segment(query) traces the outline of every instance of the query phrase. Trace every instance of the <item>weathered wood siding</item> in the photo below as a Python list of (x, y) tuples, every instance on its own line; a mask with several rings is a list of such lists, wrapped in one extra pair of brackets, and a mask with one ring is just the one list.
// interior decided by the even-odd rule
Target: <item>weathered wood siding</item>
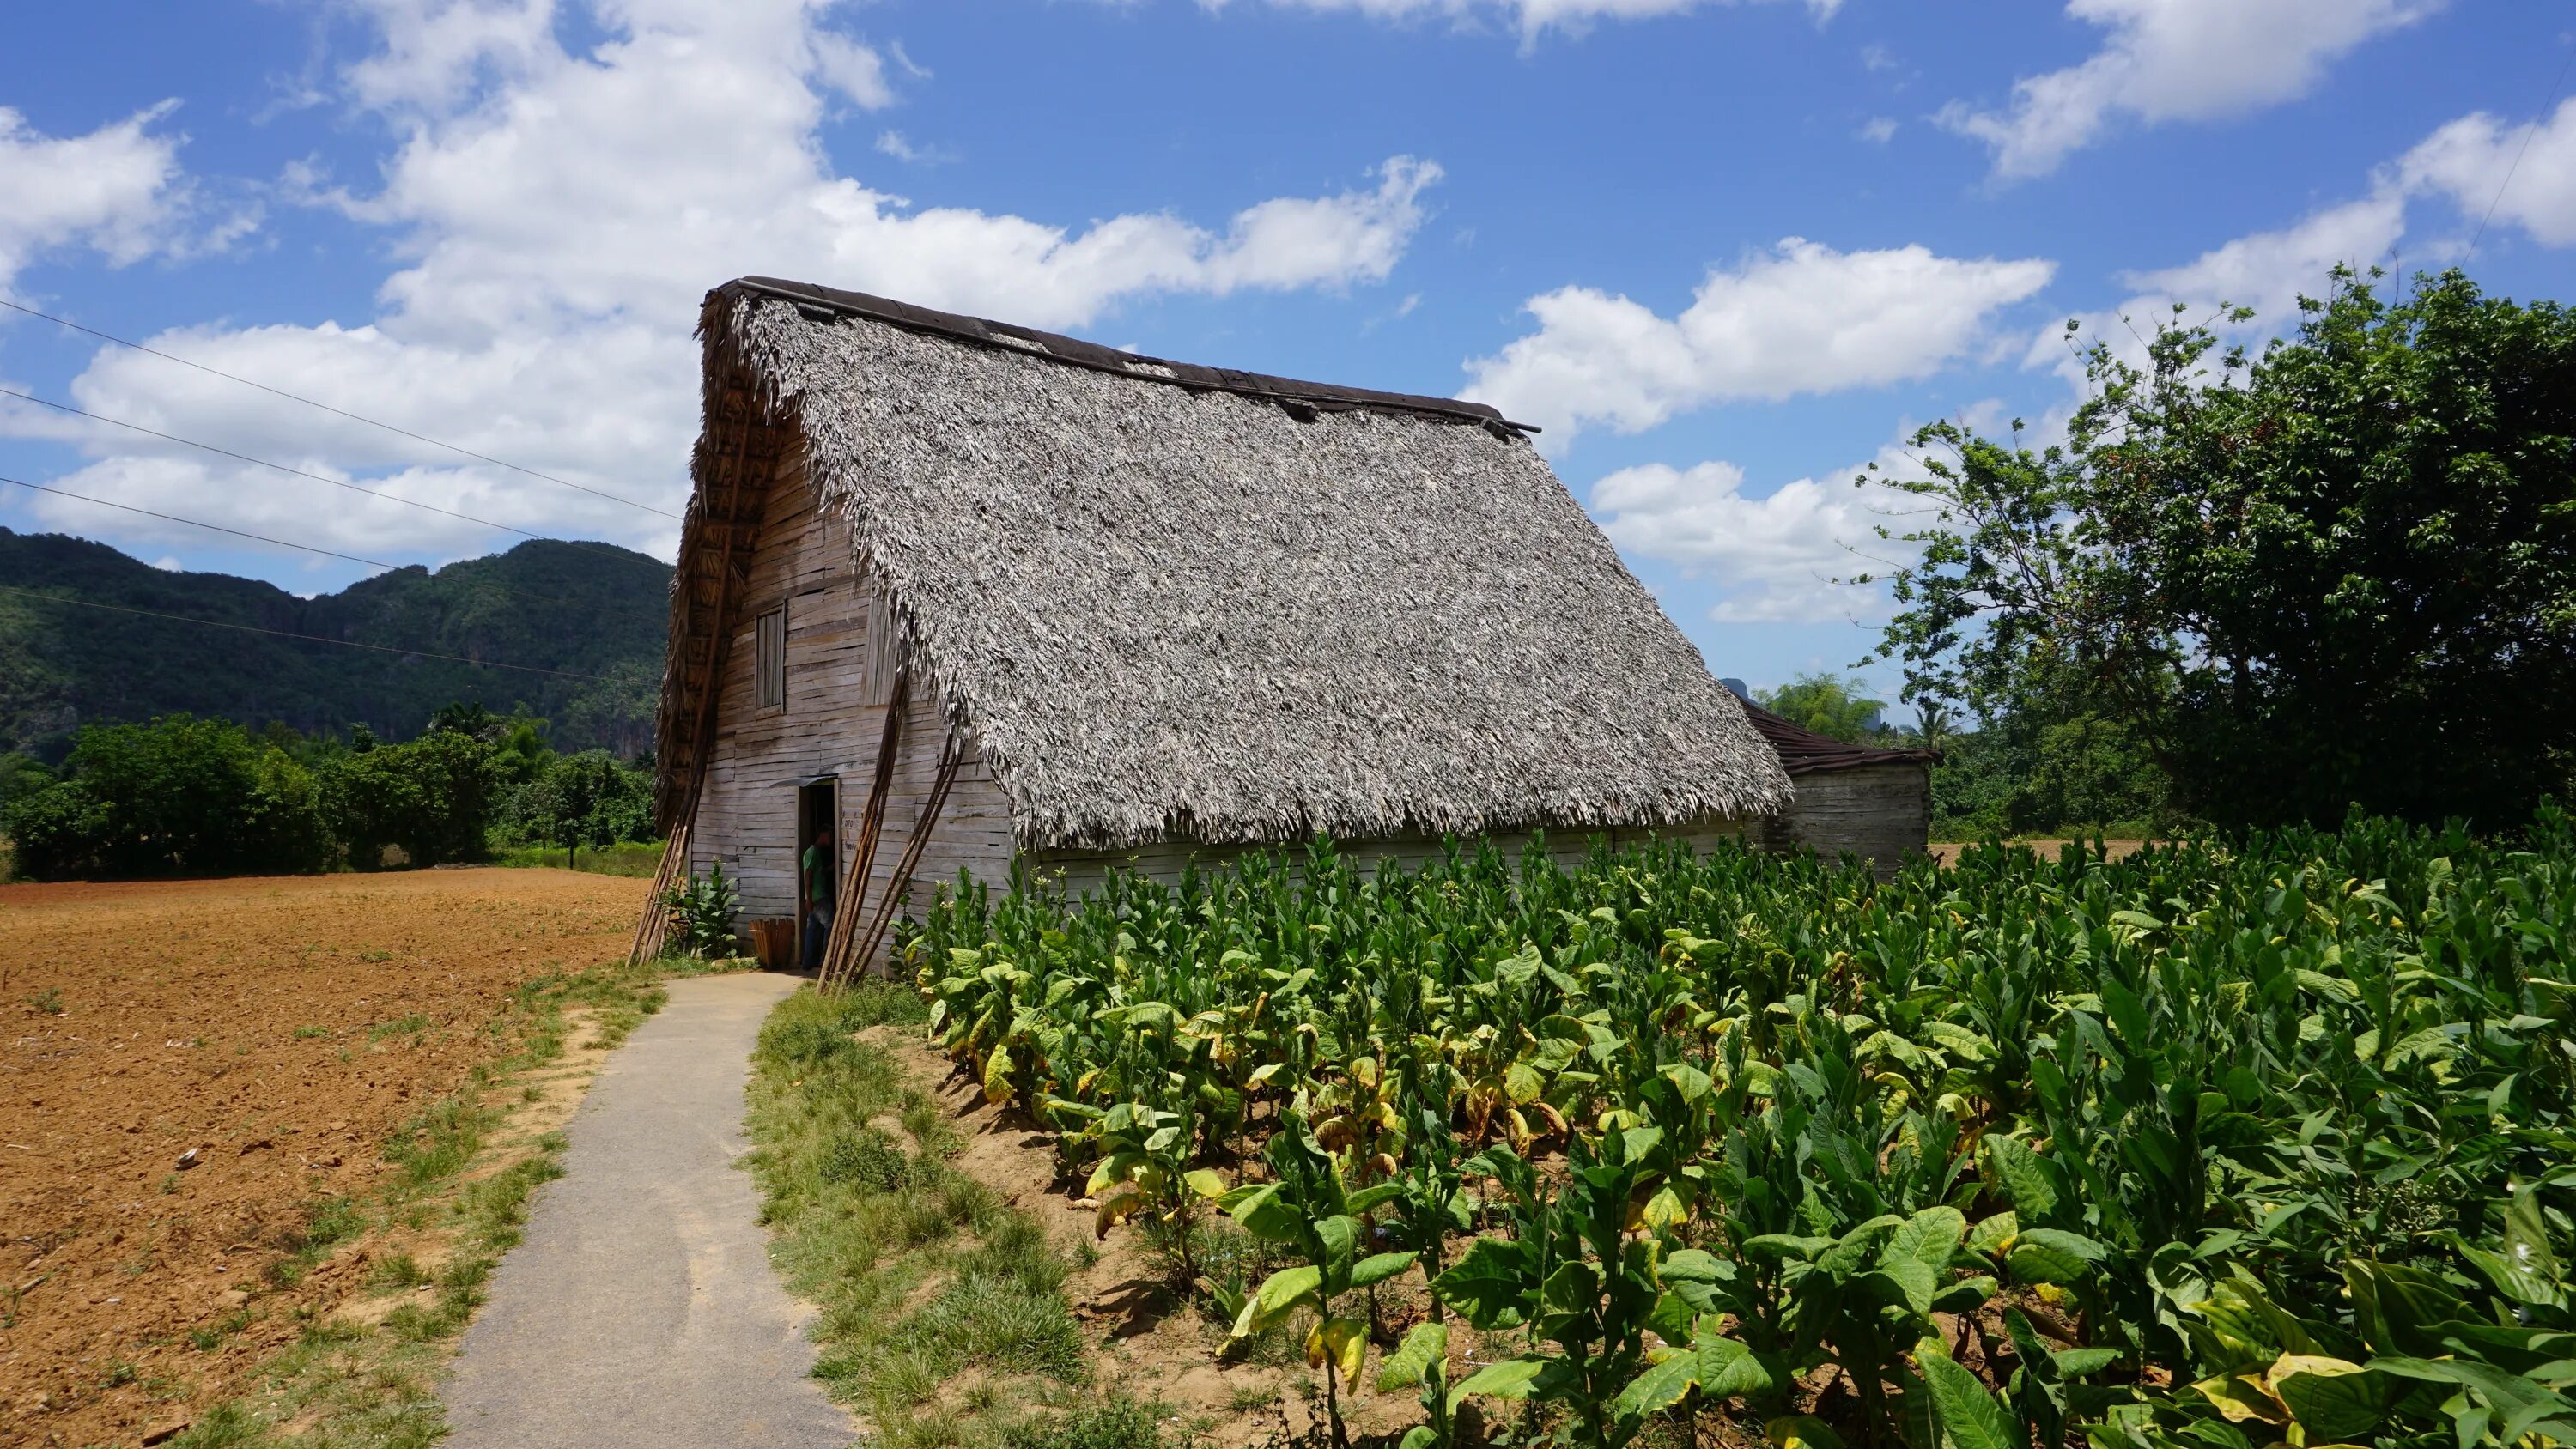
[[(720, 680), (713, 748), (690, 842), (690, 870), (702, 874), (718, 860), (739, 884), (744, 919), (793, 915), (796, 897), (796, 781), (828, 773), (840, 777), (838, 838), (844, 869), (855, 844), (884, 731), (886, 706), (865, 704), (871, 599), (859, 584), (848, 527), (819, 509), (793, 457), (773, 481), (746, 583), (738, 589), (733, 643)], [(982, 879), (1006, 882), (1010, 847), (1008, 806), (979, 753), (968, 753), (914, 875), (916, 881), (950, 881), (963, 866)], [(917, 828), (947, 730), (934, 681), (914, 680), (866, 907), (872, 910)], [(787, 611), (786, 691), (782, 708), (754, 706), (754, 620), (783, 601)]]
[[(1183, 869), (1193, 862), (1204, 868), (1220, 865), (1252, 847), (1238, 845), (1216, 846), (1171, 840), (1117, 852), (1063, 851), (1032, 852), (1025, 858), (1030, 869), (1060, 875), (1069, 894), (1077, 896), (1100, 887), (1111, 870), (1124, 868), (1167, 883), (1177, 880)], [(1563, 865), (1580, 863), (1596, 837), (1607, 837), (1614, 847), (1656, 839), (1684, 840), (1698, 850), (1744, 837), (1744, 821), (1719, 820), (1665, 829), (1558, 830), (1545, 833), (1547, 853)], [(1442, 841), (1424, 835), (1341, 842), (1342, 851), (1360, 861), (1364, 872), (1385, 861), (1415, 867), (1442, 853)], [(1492, 836), (1493, 844), (1509, 858), (1517, 860), (1532, 838), (1526, 831)], [(1304, 842), (1296, 840), (1276, 849), (1302, 850)]]
[(1924, 853), (1928, 837), (1929, 813), (1928, 767), (1922, 763), (1900, 761), (1805, 773), (1792, 777), (1796, 800), (1786, 812), (1763, 820), (1756, 839), (1764, 848), (1777, 851), (1807, 850), (1832, 858), (1846, 852), (1868, 858), (1882, 877), (1894, 874), (1908, 855)]

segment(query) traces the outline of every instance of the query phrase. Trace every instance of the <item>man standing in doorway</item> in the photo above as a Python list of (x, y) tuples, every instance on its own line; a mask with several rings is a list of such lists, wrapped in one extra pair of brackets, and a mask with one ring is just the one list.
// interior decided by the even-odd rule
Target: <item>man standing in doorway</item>
[(807, 915), (804, 922), (801, 959), (804, 969), (817, 972), (821, 967), (826, 944), (833, 920), (836, 863), (832, 829), (826, 825), (817, 829), (813, 842), (803, 853), (802, 866), (806, 888)]

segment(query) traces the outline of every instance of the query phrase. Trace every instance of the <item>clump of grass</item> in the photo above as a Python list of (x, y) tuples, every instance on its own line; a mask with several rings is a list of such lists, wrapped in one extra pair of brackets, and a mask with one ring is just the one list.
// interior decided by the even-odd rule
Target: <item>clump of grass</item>
[(65, 1013), (66, 1008), (60, 989), (56, 987), (46, 987), (25, 998), (28, 1005), (39, 1014), (57, 1016)]
[(409, 1291), (430, 1282), (430, 1276), (410, 1253), (395, 1253), (380, 1259), (369, 1274), (366, 1285), (368, 1291), (379, 1295)]
[(1163, 1442), (1159, 1406), (1143, 1405), (1122, 1394), (1082, 1402), (1060, 1417), (1031, 1417), (1011, 1426), (1003, 1436), (1004, 1449), (1159, 1449)]
[[(997, 1448), (1016, 1418), (1017, 1382), (1077, 1386), (1085, 1376), (1082, 1342), (1062, 1290), (1073, 1264), (1049, 1242), (1043, 1226), (946, 1162), (957, 1141), (933, 1102), (906, 1088), (892, 1058), (856, 1035), (879, 1023), (921, 1021), (924, 1004), (900, 987), (863, 984), (835, 997), (802, 991), (772, 1011), (755, 1054), (749, 1125), (765, 1220), (781, 1229), (774, 1253), (792, 1288), (821, 1305), (815, 1335), (823, 1349), (815, 1372), (835, 1397), (868, 1413), (878, 1440), (892, 1449)], [(943, 1388), (965, 1377), (975, 1385), (961, 1407), (936, 1403)], [(896, 1109), (914, 1150), (870, 1123)]]
[(370, 1042), (380, 1041), (397, 1036), (417, 1036), (425, 1033), (432, 1024), (426, 1015), (416, 1013), (373, 1025), (367, 1030)]

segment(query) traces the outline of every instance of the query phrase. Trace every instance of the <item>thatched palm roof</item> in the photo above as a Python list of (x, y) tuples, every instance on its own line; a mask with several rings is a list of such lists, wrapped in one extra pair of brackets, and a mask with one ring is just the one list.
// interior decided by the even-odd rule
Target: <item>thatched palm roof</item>
[[(740, 396), (803, 450), (818, 505), (849, 521), (863, 568), (903, 602), (910, 649), (1009, 794), (1022, 847), (1120, 847), (1173, 836), (1208, 841), (1671, 824), (1776, 811), (1790, 796), (1778, 759), (1519, 431), (1483, 406), (1196, 368), (851, 294), (751, 279), (712, 292), (704, 319), (710, 416), (683, 560), (725, 529), (704, 515), (723, 397)], [(685, 727), (692, 700), (677, 627), (664, 728)]]

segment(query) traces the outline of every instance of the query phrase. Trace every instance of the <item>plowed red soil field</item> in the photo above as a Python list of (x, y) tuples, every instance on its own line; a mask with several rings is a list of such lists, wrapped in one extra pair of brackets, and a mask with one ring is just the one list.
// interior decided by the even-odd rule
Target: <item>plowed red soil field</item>
[[(326, 1306), (350, 1291), (327, 1264), (289, 1289), (261, 1281), (320, 1200), (366, 1193), (386, 1172), (386, 1138), (507, 1046), (485, 1029), (523, 980), (622, 956), (648, 882), (551, 870), (476, 869), (225, 881), (3, 886), (0, 893), (0, 1312), (0, 1444), (126, 1443), (214, 1398), (296, 1333), (293, 1308)], [(254, 1295), (264, 1312), (239, 1312)]]

